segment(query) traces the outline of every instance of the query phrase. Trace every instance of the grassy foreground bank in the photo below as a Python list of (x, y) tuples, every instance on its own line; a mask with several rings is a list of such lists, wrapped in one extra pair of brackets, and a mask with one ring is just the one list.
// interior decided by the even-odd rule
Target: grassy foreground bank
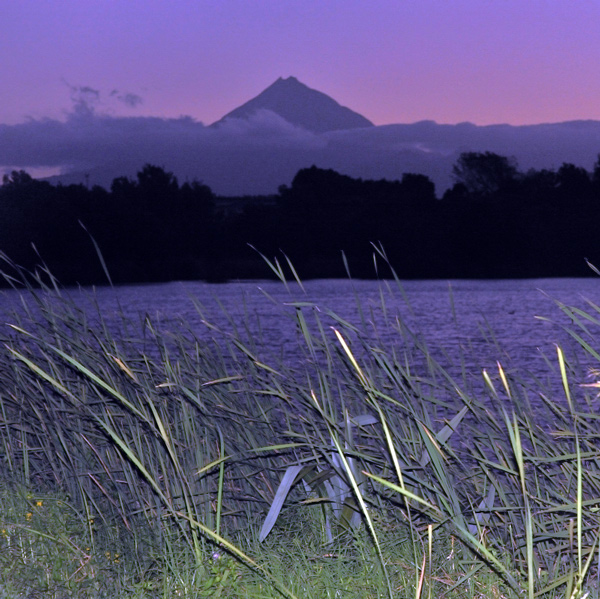
[[(351, 597), (514, 597), (600, 597), (599, 571), (600, 489), (599, 417), (592, 408), (596, 388), (581, 386), (580, 357), (600, 361), (594, 336), (600, 323), (600, 308), (590, 303), (588, 312), (558, 304), (571, 320), (570, 334), (579, 349), (570, 355), (558, 347), (547, 363), (564, 385), (560, 394), (499, 363), (494, 371), (467, 372), (455, 377), (435, 359), (427, 345), (385, 306), (387, 296), (401, 292), (398, 281), (381, 282), (381, 305), (365, 307), (358, 322), (349, 323), (326, 307), (308, 302), (292, 268), (289, 283), (279, 263), (270, 264), (290, 290), (290, 300), (280, 307), (297, 333), (298, 357), (293, 363), (273, 357), (243, 323), (233, 323), (225, 332), (204, 318), (204, 332), (151, 321), (108, 323), (99, 310), (83, 309), (45, 273), (23, 291), (23, 303), (0, 334), (0, 440), (2, 444), (0, 499), (0, 597)], [(371, 322), (374, 309), (396, 333), (395, 343), (383, 344)], [(528, 407), (534, 398), (547, 407), (547, 417), (534, 419)]]

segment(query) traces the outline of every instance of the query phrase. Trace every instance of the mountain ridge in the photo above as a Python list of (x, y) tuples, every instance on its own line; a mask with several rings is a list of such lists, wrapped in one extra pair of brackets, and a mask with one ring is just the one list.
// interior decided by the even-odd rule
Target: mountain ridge
[[(279, 79), (260, 94), (208, 127), (190, 118), (166, 119), (155, 117), (111, 117), (104, 115), (73, 116), (64, 122), (54, 120), (32, 121), (16, 125), (0, 125), (0, 165), (10, 165), (4, 169), (53, 168), (63, 173), (47, 178), (51, 182), (97, 184), (109, 188), (114, 178), (135, 176), (145, 163), (157, 164), (174, 173), (181, 181), (200, 180), (222, 196), (265, 195), (276, 193), (279, 186), (290, 183), (299, 169), (314, 165), (364, 179), (400, 179), (405, 172), (423, 174), (434, 182), (439, 193), (453, 185), (452, 168), (462, 152), (491, 152), (515, 158), (524, 173), (529, 169), (555, 169), (565, 162), (591, 170), (600, 152), (600, 121), (584, 119), (552, 123), (517, 125), (503, 124), (477, 125), (473, 123), (441, 124), (428, 120), (407, 124), (374, 125), (321, 92), (312, 90), (293, 77)], [(331, 122), (320, 133), (297, 117), (293, 111), (300, 105), (300, 116), (315, 110), (301, 106), (307, 93), (310, 107), (322, 100), (344, 118), (342, 128), (332, 128)], [(292, 114), (275, 113), (278, 98)], [(347, 126), (347, 111), (356, 116)]]

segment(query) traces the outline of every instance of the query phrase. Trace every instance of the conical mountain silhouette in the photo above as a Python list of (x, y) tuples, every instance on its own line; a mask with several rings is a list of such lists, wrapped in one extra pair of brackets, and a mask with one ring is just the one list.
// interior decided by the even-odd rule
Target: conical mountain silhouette
[(314, 132), (322, 132), (370, 127), (375, 126), (368, 119), (346, 107), (342, 106), (332, 98), (323, 93), (308, 87), (292, 76), (285, 79), (280, 77), (269, 87), (252, 99), (227, 114), (214, 125), (221, 123), (230, 118), (247, 119), (260, 110), (270, 110), (292, 124)]

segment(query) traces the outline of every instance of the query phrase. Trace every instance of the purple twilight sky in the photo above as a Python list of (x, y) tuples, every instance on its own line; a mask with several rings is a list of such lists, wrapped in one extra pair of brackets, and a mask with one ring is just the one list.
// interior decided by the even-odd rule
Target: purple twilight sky
[(600, 2), (594, 0), (95, 0), (0, 0), (0, 123), (13, 124), (32, 118), (63, 118), (72, 109), (71, 98), (74, 88), (88, 88), (88, 100), (97, 100), (97, 110), (108, 114), (175, 117), (187, 115), (208, 124), (260, 92), (277, 78), (292, 75), (372, 120), (375, 124), (406, 123), (429, 119), (442, 123), (462, 122), (528, 124), (579, 119), (600, 119)]

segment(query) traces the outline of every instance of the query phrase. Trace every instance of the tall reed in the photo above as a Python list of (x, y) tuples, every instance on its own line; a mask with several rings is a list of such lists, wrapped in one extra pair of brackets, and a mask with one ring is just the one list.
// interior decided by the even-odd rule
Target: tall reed
[[(207, 319), (203, 305), (195, 304), (207, 330), (166, 329), (146, 317), (141, 327), (123, 318), (117, 331), (92, 301), (84, 308), (45, 271), (10, 280), (22, 288), (23, 302), (3, 333), (0, 357), (0, 437), (4, 451), (3, 475), (33, 486), (60, 489), (87, 513), (142, 539), (149, 532), (159, 541), (184, 547), (189, 560), (200, 565), (215, 546), (237, 558), (291, 598), (293, 581), (274, 578), (249, 537), (263, 541), (285, 523), (285, 506), (306, 501), (306, 510), (321, 510), (325, 543), (331, 547), (364, 526), (373, 544), (388, 596), (409, 595), (397, 588), (381, 527), (394, 529), (398, 543), (409, 542), (415, 567), (411, 593), (421, 597), (426, 585), (427, 560), (431, 567), (433, 539), (455, 539), (460, 571), (454, 588), (467, 588), (484, 566), (494, 571), (508, 592), (531, 597), (580, 597), (596, 586), (600, 491), (597, 421), (591, 387), (572, 386), (578, 364), (560, 348), (551, 362), (559, 372), (567, 397), (556, 398), (554, 390), (530, 387), (518, 373), (504, 369), (454, 376), (438, 362), (426, 344), (386, 305), (386, 296), (403, 293), (398, 279), (380, 281), (380, 306), (360, 307), (360, 322), (351, 323), (328, 308), (311, 302), (290, 262), (267, 261), (291, 294), (281, 308), (298, 332), (298, 358), (290, 363), (266, 353), (242, 322), (223, 331)], [(600, 308), (590, 303), (589, 312), (559, 305), (573, 323), (568, 332), (588, 358), (600, 360), (594, 335), (600, 320)], [(534, 394), (547, 404), (553, 427), (535, 420), (524, 399)], [(370, 309), (397, 333), (395, 344), (382, 345)], [(386, 259), (378, 248), (375, 259)]]

